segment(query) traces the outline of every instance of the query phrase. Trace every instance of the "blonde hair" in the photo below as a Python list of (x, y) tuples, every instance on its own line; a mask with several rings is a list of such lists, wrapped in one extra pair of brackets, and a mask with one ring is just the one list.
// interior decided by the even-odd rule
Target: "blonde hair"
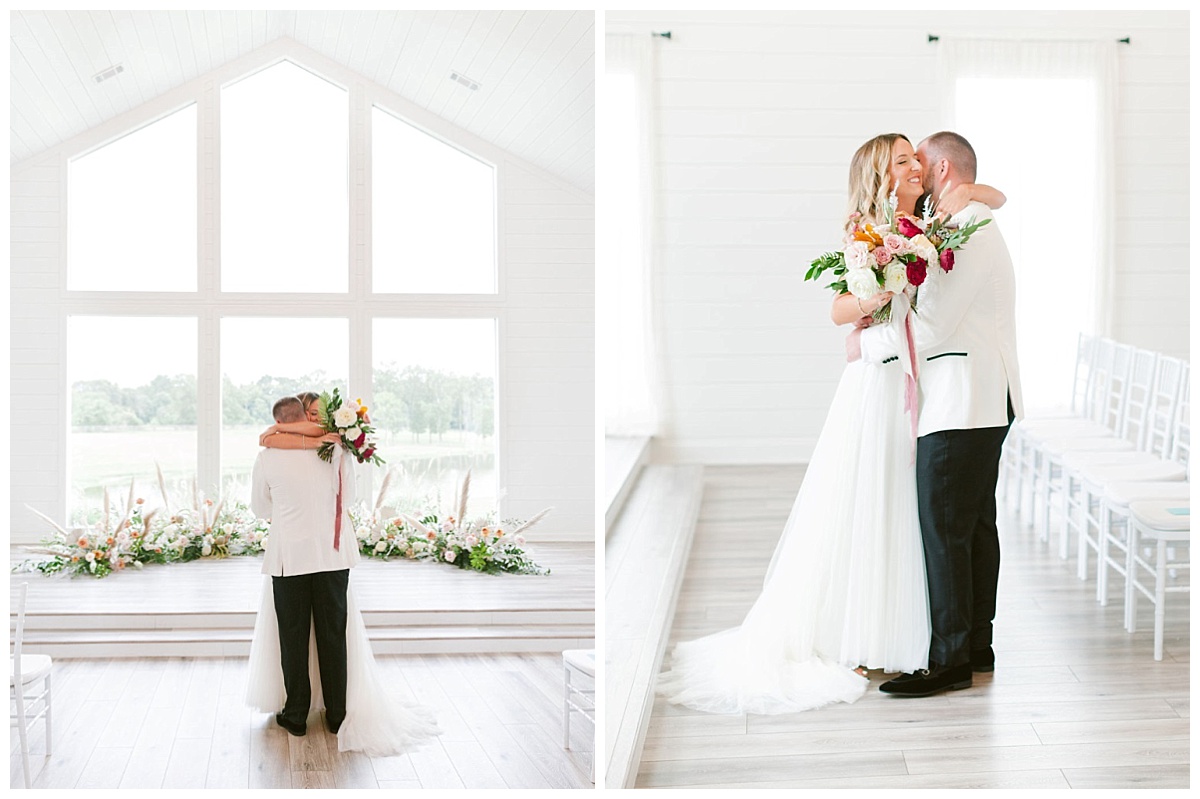
[(848, 218), (856, 212), (863, 218), (859, 221), (879, 224), (884, 218), (883, 210), (892, 191), (889, 178), (893, 146), (897, 139), (902, 139), (911, 144), (906, 136), (897, 132), (876, 136), (859, 147), (852, 158), (849, 177), (849, 196), (846, 231), (852, 230), (856, 220)]

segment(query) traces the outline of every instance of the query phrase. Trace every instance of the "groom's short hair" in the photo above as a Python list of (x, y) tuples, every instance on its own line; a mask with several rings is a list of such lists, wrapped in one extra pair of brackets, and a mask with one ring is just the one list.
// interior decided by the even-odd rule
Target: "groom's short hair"
[(297, 396), (289, 396), (279, 399), (274, 405), (272, 411), (275, 421), (281, 423), (301, 421), (305, 419), (305, 412), (303, 404)]
[(960, 179), (971, 182), (975, 182), (977, 171), (977, 163), (975, 151), (971, 145), (962, 135), (949, 131), (942, 131), (928, 136), (925, 140), (927, 153), (934, 160), (946, 159), (952, 163), (959, 175)]

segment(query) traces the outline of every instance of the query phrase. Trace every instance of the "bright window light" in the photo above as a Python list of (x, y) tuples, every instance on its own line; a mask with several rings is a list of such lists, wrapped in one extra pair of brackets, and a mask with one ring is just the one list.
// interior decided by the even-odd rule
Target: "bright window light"
[(372, 112), (373, 291), (391, 293), (495, 293), (496, 285), (494, 168), (375, 107)]
[[(1097, 99), (1093, 82), (1075, 79), (971, 79), (957, 80), (956, 129), (968, 139), (977, 152), (980, 182), (993, 184), (1007, 195), (1008, 201), (996, 216), (1014, 263), (1017, 285), (1017, 333), (1023, 395), (1027, 410), (1059, 404), (1068, 395), (1079, 331), (1093, 332), (1091, 310), (1095, 293), (1096, 231), (1090, 202), (1096, 191), (1093, 173), (1097, 150)], [(1034, 124), (1013, 124), (1013, 109), (1019, 107), (1021, 119), (1038, 121)], [(1064, 217), (1065, 205), (1077, 210)]]
[(221, 217), (221, 289), (239, 292), (346, 292), (348, 288), (348, 92), (289, 62), (283, 62), (223, 88), (220, 113)]
[(378, 319), (374, 320), (372, 422), (380, 432), (380, 451), (394, 470), (387, 503), (402, 511), (417, 512), (433, 506), (447, 512), (466, 471), (471, 470), (470, 513), (484, 514), (495, 509), (498, 498), (496, 416), (497, 373), (496, 324), (493, 319)]
[(195, 291), (197, 287), (197, 226), (196, 105), (190, 105), (68, 163), (67, 201), (68, 289), (98, 291)]
[(306, 391), (323, 392), (338, 387), (343, 396), (358, 387), (348, 387), (349, 321), (343, 318), (261, 318), (227, 317), (221, 320), (222, 420), (221, 432), (221, 466), (223, 493), (248, 502), (250, 474), (259, 449), (258, 434), (273, 423), (271, 410), (276, 399)]
[(157, 508), (161, 503), (155, 464), (160, 466), (169, 485), (189, 484), (197, 475), (197, 318), (71, 316), (67, 321), (67, 366), (71, 413), (67, 448), (69, 487), (68, 512), (73, 524), (98, 520), (106, 487), (114, 503), (125, 509), (131, 479), (135, 480), (135, 494)]

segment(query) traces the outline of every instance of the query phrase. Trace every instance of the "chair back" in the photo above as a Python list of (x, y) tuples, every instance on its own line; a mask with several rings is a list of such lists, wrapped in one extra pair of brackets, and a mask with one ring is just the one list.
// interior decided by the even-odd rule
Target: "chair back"
[(1090, 417), (1092, 411), (1091, 402), (1093, 398), (1090, 389), (1092, 380), (1096, 371), (1096, 361), (1098, 338), (1081, 332), (1078, 337), (1076, 359), (1074, 369), (1070, 409), (1074, 414)]
[(23, 673), (21, 669), (21, 658), (25, 618), (26, 599), (28, 590), (28, 582), (23, 580), (19, 584), (16, 606), (17, 615), (13, 651), (13, 672), (14, 684), (19, 686), (21, 682), (20, 677)]
[(1113, 343), (1104, 384), (1104, 393), (1098, 421), (1116, 434), (1120, 433), (1126, 413), (1126, 403), (1129, 395), (1135, 348), (1130, 345)]
[(1135, 448), (1139, 449), (1148, 443), (1149, 416), (1152, 404), (1157, 363), (1160, 357), (1157, 352), (1141, 349), (1135, 349), (1132, 355), (1132, 360), (1120, 426), (1118, 433), (1121, 437), (1133, 443)]
[(1180, 370), (1179, 400), (1176, 409), (1172, 433), (1171, 454), (1171, 459), (1189, 468), (1190, 478), (1190, 396), (1189, 363), (1184, 361)]
[(1166, 459), (1171, 458), (1175, 429), (1176, 415), (1181, 394), (1180, 383), (1184, 376), (1185, 362), (1178, 358), (1160, 354), (1156, 366), (1144, 441), (1142, 450)]
[(1085, 402), (1086, 418), (1101, 424), (1105, 423), (1105, 409), (1108, 403), (1107, 398), (1110, 392), (1110, 376), (1112, 372), (1115, 342), (1105, 337), (1095, 341), (1092, 359), (1088, 372)]

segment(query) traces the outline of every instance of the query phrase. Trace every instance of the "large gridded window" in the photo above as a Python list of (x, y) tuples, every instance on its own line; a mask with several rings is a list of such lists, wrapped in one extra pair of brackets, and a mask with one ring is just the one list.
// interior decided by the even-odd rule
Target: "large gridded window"
[(258, 434), (272, 423), (271, 411), (276, 399), (306, 391), (330, 391), (337, 386), (343, 394), (348, 390), (349, 323), (347, 319), (307, 318), (260, 318), (228, 317), (221, 320), (222, 421), (221, 428), (221, 456), (222, 494), (248, 502), (250, 476), (258, 448)]
[(110, 492), (113, 504), (125, 508), (131, 479), (135, 482), (135, 495), (159, 505), (158, 464), (168, 485), (179, 488), (195, 478), (197, 465), (197, 318), (71, 316), (67, 321), (67, 367), (70, 402), (68, 459), (71, 523), (82, 523), (89, 512), (93, 521), (99, 518), (105, 488)]
[(283, 292), (345, 292), (348, 288), (348, 92), (289, 62), (282, 62), (221, 89), (221, 285), (224, 291)]
[(375, 319), (374, 324), (372, 421), (380, 433), (381, 450), (396, 470), (386, 503), (402, 510), (417, 510), (427, 507), (448, 508), (468, 469), (471, 473), (470, 512), (483, 513), (495, 508), (498, 495), (496, 460), (496, 322), (491, 319)]
[[(371, 106), (372, 153), (354, 153), (350, 147), (351, 109), (347, 91), (286, 60), (222, 87), (210, 112), (221, 120), (216, 145), (197, 139), (201, 110), (192, 105), (72, 161), (69, 173), (69, 291), (121, 291), (102, 301), (75, 294), (66, 345), (72, 411), (67, 439), (69, 514), (75, 524), (98, 516), (105, 488), (123, 499), (133, 476), (137, 494), (158, 506), (157, 463), (162, 469), (175, 503), (190, 501), (193, 480), (205, 496), (246, 501), (260, 432), (272, 422), (271, 406), (282, 395), (334, 389), (367, 401), (392, 478), (387, 504), (402, 510), (448, 507), (468, 469), (472, 473), (472, 513), (491, 512), (499, 499), (497, 428), (497, 326), (494, 307), (465, 295), (497, 292), (495, 168)], [(366, 295), (350, 294), (349, 174), (361, 177), (369, 167), (373, 195), (366, 199), (374, 230)], [(219, 258), (198, 258), (199, 174), (216, 178), (210, 187), (221, 213), (212, 220)], [(429, 301), (454, 307), (453, 318), (427, 318)], [(372, 362), (354, 366), (365, 382), (351, 385), (351, 366), (368, 352)], [(351, 330), (356, 332), (363, 351), (351, 352)], [(168, 304), (152, 292), (179, 292)], [(219, 425), (219, 434), (200, 426), (210, 418)], [(385, 472), (371, 470), (376, 490)]]
[(67, 199), (68, 273), (67, 284), (69, 290), (123, 291), (195, 291), (197, 283), (197, 115), (194, 103), (69, 162)]
[(395, 293), (494, 293), (496, 289), (495, 222), (495, 179), (491, 166), (375, 107), (372, 111), (372, 163), (373, 291)]

